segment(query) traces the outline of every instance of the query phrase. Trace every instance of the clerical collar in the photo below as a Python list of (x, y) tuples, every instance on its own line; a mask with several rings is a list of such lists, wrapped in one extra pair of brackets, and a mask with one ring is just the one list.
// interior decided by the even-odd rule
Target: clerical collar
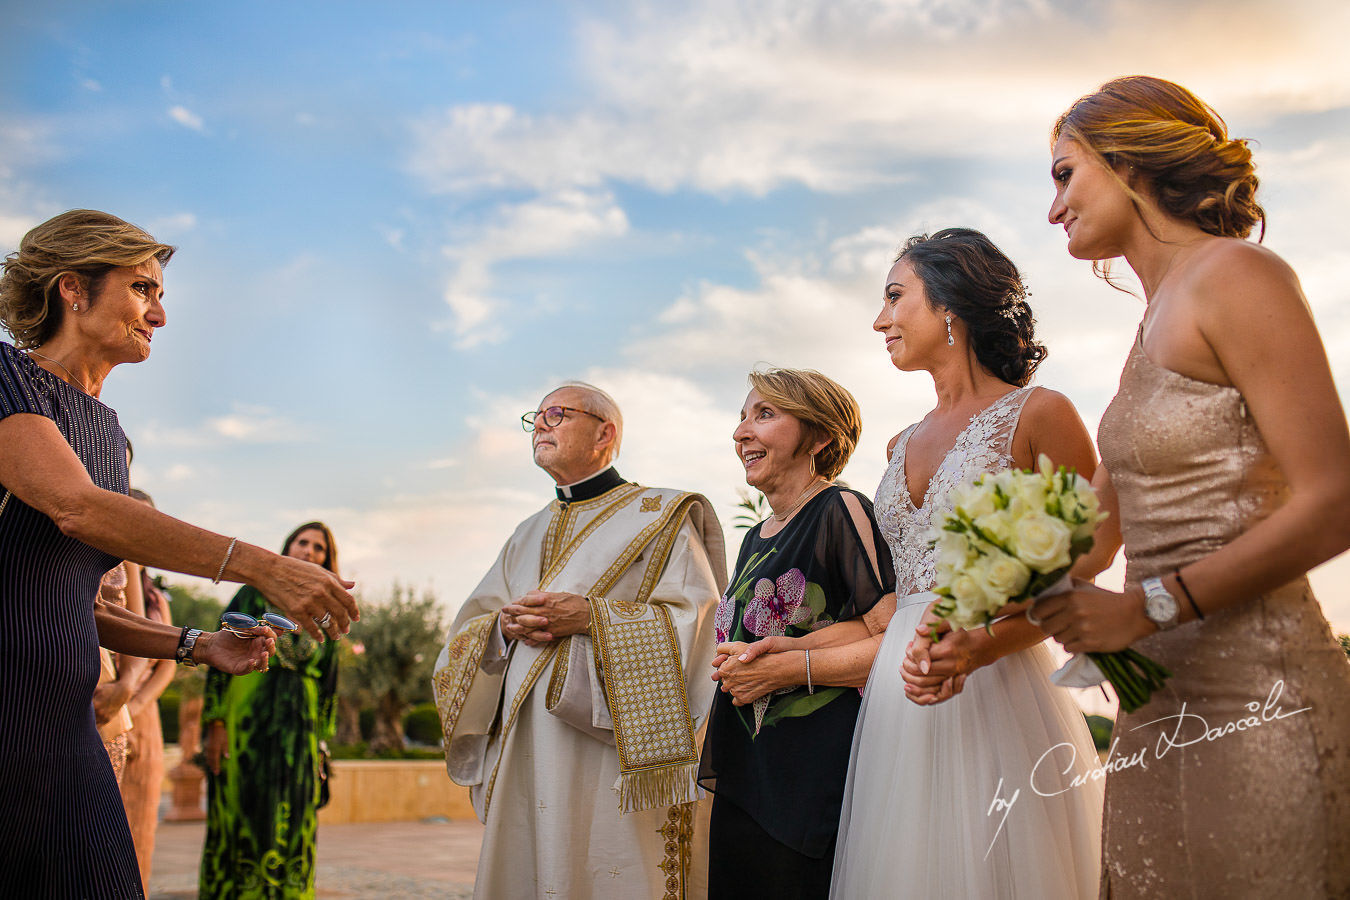
[(583, 480), (570, 485), (561, 485), (556, 487), (557, 500), (564, 503), (579, 502), (591, 499), (626, 483), (613, 466), (609, 466), (600, 472)]

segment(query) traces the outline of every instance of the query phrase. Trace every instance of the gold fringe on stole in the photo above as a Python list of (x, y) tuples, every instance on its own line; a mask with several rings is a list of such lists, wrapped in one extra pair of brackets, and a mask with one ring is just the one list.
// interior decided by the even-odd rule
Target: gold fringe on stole
[(620, 812), (628, 812), (694, 801), (698, 795), (696, 781), (698, 759), (677, 635), (667, 609), (638, 603), (592, 597), (592, 636), (609, 703), (620, 764)]
[(667, 765), (634, 772), (624, 772), (620, 782), (620, 808), (622, 813), (653, 808), (671, 803), (673, 797), (677, 803), (695, 802), (698, 798), (696, 780), (699, 762), (694, 762), (671, 766)]

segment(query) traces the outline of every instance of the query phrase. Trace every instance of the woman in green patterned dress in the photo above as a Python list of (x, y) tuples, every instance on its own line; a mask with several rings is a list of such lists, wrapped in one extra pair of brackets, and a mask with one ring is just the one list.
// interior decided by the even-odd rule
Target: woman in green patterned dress
[[(199, 897), (214, 900), (314, 898), (317, 816), (323, 784), (322, 743), (332, 737), (335, 725), (337, 666), (337, 642), (318, 644), (300, 631), (278, 637), (276, 657), (267, 671), (234, 677), (214, 669), (208, 673), (203, 714), (204, 743), (208, 774), (208, 823), (200, 874)], [(338, 575), (337, 550), (329, 527), (318, 521), (299, 526), (286, 540), (282, 554), (318, 564)], [(227, 610), (258, 617), (275, 609), (261, 593), (247, 585), (236, 593)]]

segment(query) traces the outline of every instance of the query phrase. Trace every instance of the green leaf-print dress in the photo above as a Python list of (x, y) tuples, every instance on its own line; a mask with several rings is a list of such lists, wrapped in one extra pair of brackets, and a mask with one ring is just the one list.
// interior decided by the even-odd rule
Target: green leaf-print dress
[[(321, 645), (301, 632), (279, 637), (276, 655), (267, 672), (233, 677), (213, 669), (208, 673), (203, 716), (205, 733), (217, 719), (225, 722), (228, 735), (227, 753), (218, 776), (208, 773), (208, 821), (200, 875), (200, 897), (224, 900), (313, 898), (318, 807), (321, 787), (319, 742), (333, 737), (336, 712), (337, 643), (330, 641)], [(238, 591), (227, 609), (258, 617), (271, 609), (263, 596), (247, 585)]]

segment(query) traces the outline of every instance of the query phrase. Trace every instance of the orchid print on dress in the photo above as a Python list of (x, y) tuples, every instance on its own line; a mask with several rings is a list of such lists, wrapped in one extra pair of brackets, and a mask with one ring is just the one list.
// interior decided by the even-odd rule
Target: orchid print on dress
[[(785, 635), (788, 627), (808, 623), (814, 618), (812, 609), (805, 605), (807, 581), (800, 569), (792, 568), (778, 577), (776, 581), (761, 577), (755, 586), (753, 599), (747, 604), (743, 617), (745, 628), (753, 634), (762, 637)], [(765, 714), (773, 697), (779, 694), (791, 693), (796, 687), (780, 689), (765, 695), (754, 701), (753, 708), (756, 735), (760, 731)]]
[[(739, 641), (751, 642), (762, 637), (784, 635), (791, 631), (801, 634), (834, 622), (825, 611), (825, 597), (820, 586), (808, 581), (800, 569), (792, 568), (774, 579), (763, 577), (756, 579), (755, 574), (774, 554), (774, 549), (765, 553), (753, 555), (747, 560), (738, 579), (727, 591), (715, 614), (714, 625), (718, 642)], [(826, 704), (844, 691), (838, 688), (817, 688), (813, 695), (799, 686), (781, 689), (758, 699), (751, 705), (753, 716), (743, 719), (752, 738), (764, 727), (780, 719), (806, 715)], [(790, 699), (779, 695), (798, 694)]]
[(792, 568), (777, 578), (776, 582), (766, 578), (759, 579), (755, 586), (753, 599), (747, 604), (743, 617), (743, 621), (747, 630), (760, 637), (784, 635), (788, 626), (803, 625), (814, 618), (812, 609), (805, 604), (807, 581), (800, 569)]

